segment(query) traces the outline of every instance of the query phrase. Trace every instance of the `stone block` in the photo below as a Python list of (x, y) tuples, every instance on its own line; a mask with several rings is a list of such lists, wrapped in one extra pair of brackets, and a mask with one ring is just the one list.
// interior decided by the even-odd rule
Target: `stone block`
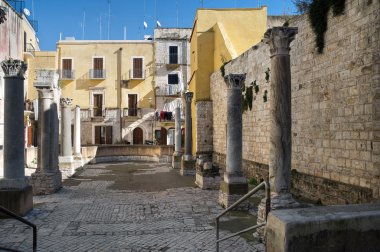
[[(248, 192), (248, 183), (243, 183), (229, 184), (223, 181), (220, 183), (219, 198), (219, 204), (226, 208), (230, 206), (243, 196)], [(237, 209), (243, 210), (247, 210), (249, 207), (248, 201), (238, 206)]]
[(33, 209), (33, 191), (32, 186), (27, 186), (22, 189), (0, 189), (0, 205), (13, 212), (21, 216), (25, 216), (29, 211)]
[(196, 161), (195, 159), (191, 160), (186, 160), (182, 159), (181, 161), (181, 165), (180, 174), (183, 176), (194, 176), (195, 174), (195, 165)]
[(181, 168), (181, 164), (182, 154), (179, 154), (175, 153), (174, 155), (173, 153), (172, 164), (172, 168), (175, 169), (179, 169)]
[(317, 207), (298, 209), (276, 210), (269, 212), (266, 229), (267, 249), (268, 252), (297, 251), (377, 251), (380, 246), (380, 203), (375, 204), (355, 205)]
[(62, 175), (60, 171), (59, 171), (55, 173), (49, 173), (37, 172), (32, 174), (30, 178), (30, 182), (33, 187), (33, 194), (36, 195), (45, 195), (54, 193), (59, 190), (62, 186)]
[(198, 187), (204, 190), (207, 189), (211, 189), (215, 190), (219, 189), (220, 185), (221, 178), (219, 175), (213, 176), (209, 176), (204, 174), (200, 172), (196, 172), (196, 180), (195, 182)]

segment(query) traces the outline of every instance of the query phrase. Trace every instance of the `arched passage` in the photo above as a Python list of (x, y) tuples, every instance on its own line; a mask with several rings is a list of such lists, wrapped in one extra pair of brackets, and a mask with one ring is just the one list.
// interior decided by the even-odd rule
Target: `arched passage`
[(143, 144), (143, 130), (139, 127), (138, 127), (133, 130), (133, 144)]

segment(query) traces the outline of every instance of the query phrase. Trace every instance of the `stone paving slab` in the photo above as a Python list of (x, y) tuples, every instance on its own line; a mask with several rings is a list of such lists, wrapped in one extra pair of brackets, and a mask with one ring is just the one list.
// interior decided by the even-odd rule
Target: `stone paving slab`
[[(86, 166), (84, 170), (73, 178), (66, 180), (62, 189), (55, 194), (34, 197), (35, 208), (25, 217), (38, 226), (38, 251), (215, 251), (215, 230), (213, 224), (214, 217), (223, 210), (217, 203), (218, 191), (202, 190), (194, 187), (194, 178), (183, 177), (166, 165), (155, 163), (130, 163), (118, 164), (99, 164)], [(31, 251), (32, 243), (32, 230), (15, 220), (3, 219), (0, 223), (0, 245), (26, 251)], [(263, 244), (248, 242), (241, 237), (236, 237), (221, 243), (221, 251), (264, 251)], [(145, 184), (136, 186), (135, 190), (121, 184), (136, 184), (136, 180), (147, 183), (152, 182), (154, 186), (147, 185), (148, 191), (143, 190)], [(171, 180), (165, 180), (165, 185), (159, 185), (157, 178), (161, 178), (166, 174)], [(229, 234), (227, 230), (221, 230), (221, 236)]]

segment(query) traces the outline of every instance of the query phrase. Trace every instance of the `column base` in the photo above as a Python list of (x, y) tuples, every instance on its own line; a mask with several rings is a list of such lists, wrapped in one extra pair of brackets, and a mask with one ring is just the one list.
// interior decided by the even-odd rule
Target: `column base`
[(176, 151), (173, 155), (172, 162), (172, 168), (175, 169), (179, 169), (181, 168), (181, 164), (182, 154), (180, 153), (176, 153)]
[(195, 174), (195, 164), (196, 160), (194, 159), (190, 159), (189, 157), (185, 157), (189, 155), (184, 155), (181, 160), (181, 165), (180, 174), (183, 176), (194, 176)]
[(200, 188), (203, 190), (208, 189), (216, 190), (219, 189), (220, 185), (221, 178), (219, 174), (219, 171), (218, 173), (213, 175), (205, 173), (206, 172), (198, 172), (197, 170), (196, 175), (196, 179), (195, 184)]
[[(236, 183), (230, 184), (224, 181), (223, 180), (220, 184), (219, 197), (219, 204), (226, 208), (230, 207), (235, 202), (242, 197), (248, 192), (248, 184), (247, 182), (243, 183)], [(236, 207), (237, 210), (248, 210), (249, 208), (249, 203), (246, 201)]]
[(53, 173), (37, 172), (32, 174), (30, 178), (31, 185), (33, 186), (33, 195), (45, 195), (52, 194), (59, 190), (62, 186), (62, 175), (60, 171)]
[[(24, 216), (30, 211), (33, 209), (33, 191), (32, 186), (29, 185), (21, 189), (0, 189), (0, 205), (13, 212), (17, 214), (17, 215)], [(1, 217), (3, 217), (7, 218), (9, 216), (1, 214)]]
[[(270, 211), (274, 210), (283, 209), (290, 209), (295, 208), (304, 207), (303, 205), (295, 201), (290, 193), (289, 194), (273, 195), (271, 195), (271, 207)], [(258, 207), (257, 222), (257, 224), (261, 224), (266, 222), (266, 200), (264, 197)], [(256, 235), (260, 237), (260, 238), (264, 238), (265, 236), (265, 227), (261, 227), (256, 230)]]
[(62, 174), (62, 178), (65, 179), (72, 176), (75, 172), (74, 156), (59, 156), (59, 170), (60, 170)]

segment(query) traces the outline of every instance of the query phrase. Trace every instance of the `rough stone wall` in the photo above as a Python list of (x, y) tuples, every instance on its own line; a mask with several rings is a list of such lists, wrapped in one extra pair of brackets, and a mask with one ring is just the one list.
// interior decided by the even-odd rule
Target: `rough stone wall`
[(197, 118), (195, 127), (196, 127), (197, 137), (196, 136), (197, 142), (196, 141), (197, 156), (205, 153), (211, 153), (213, 150), (213, 125), (212, 110), (213, 112), (212, 102), (208, 101), (197, 101), (196, 104), (196, 118)]
[[(335, 197), (342, 192), (340, 185), (350, 185), (354, 188), (371, 188), (373, 198), (379, 198), (380, 180), (380, 58), (379, 50), (380, 46), (380, 1), (347, 0), (345, 14), (338, 17), (329, 16), (328, 30), (326, 34), (326, 46), (323, 54), (318, 54), (314, 42), (315, 36), (311, 29), (306, 15), (296, 17), (289, 25), (299, 27), (299, 33), (291, 45), (292, 99), (292, 168), (298, 171), (298, 176), (294, 177), (295, 185), (299, 184), (306, 185), (310, 177), (323, 178), (327, 187), (335, 192)], [(243, 113), (243, 159), (259, 164), (268, 164), (269, 104), (263, 102), (263, 93), (268, 86), (265, 80), (265, 70), (270, 66), (268, 46), (260, 43), (226, 65), (226, 73), (247, 73), (246, 86), (256, 79), (260, 89), (251, 111)], [(219, 71), (213, 74), (211, 80), (211, 95), (213, 103), (214, 153), (226, 154), (226, 88)], [(343, 200), (351, 203), (356, 200), (348, 196)], [(316, 179), (310, 186), (319, 184)], [(271, 95), (268, 89), (268, 100)], [(223, 160), (219, 157), (213, 160)]]

